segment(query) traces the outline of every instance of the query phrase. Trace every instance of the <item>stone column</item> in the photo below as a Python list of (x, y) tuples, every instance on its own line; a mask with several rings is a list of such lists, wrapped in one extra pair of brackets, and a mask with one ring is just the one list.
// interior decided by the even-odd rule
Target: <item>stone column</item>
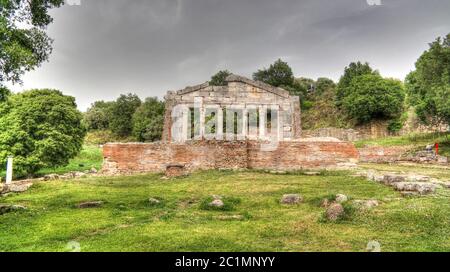
[(259, 139), (261, 140), (265, 140), (266, 119), (267, 109), (267, 107), (265, 106), (260, 106), (259, 109)]
[(247, 131), (248, 125), (248, 111), (245, 105), (242, 111), (243, 116), (242, 119), (243, 119), (242, 121), (243, 125), (242, 132), (244, 140), (248, 139), (248, 129)]
[(216, 139), (219, 140), (223, 140), (223, 108), (221, 107), (219, 107), (217, 111), (217, 120), (216, 135)]
[(190, 127), (189, 118), (188, 118), (190, 113), (189, 108), (190, 107), (185, 106), (184, 108), (183, 106), (182, 117), (181, 137), (180, 137), (182, 142), (184, 142), (190, 138), (190, 132), (189, 134), (191, 128)]
[(295, 96), (291, 97), (292, 120), (292, 137), (293, 139), (297, 139), (301, 138), (301, 115), (300, 100), (298, 96)]

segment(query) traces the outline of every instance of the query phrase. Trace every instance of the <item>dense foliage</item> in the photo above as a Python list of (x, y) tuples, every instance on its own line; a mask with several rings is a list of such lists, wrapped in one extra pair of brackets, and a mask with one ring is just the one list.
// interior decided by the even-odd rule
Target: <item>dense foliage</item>
[(209, 84), (211, 86), (224, 86), (226, 85), (226, 81), (224, 80), (232, 73), (227, 70), (223, 70), (216, 73), (216, 74), (212, 76), (210, 81)]
[(137, 95), (129, 93), (130, 94), (123, 94), (112, 104), (111, 109), (111, 117), (109, 123), (110, 128), (113, 133), (121, 137), (129, 136), (132, 133), (133, 125), (131, 121), (133, 116), (136, 110), (142, 103), (140, 99)]
[(155, 141), (161, 139), (163, 129), (164, 117), (164, 112), (165, 108), (164, 103), (160, 101), (156, 98), (147, 98), (143, 104), (138, 108), (134, 114), (132, 119), (133, 127), (133, 137), (142, 142)]
[(263, 69), (259, 70), (253, 74), (253, 80), (261, 81), (276, 87), (292, 86), (294, 82), (294, 76), (291, 67), (285, 62), (280, 59), (274, 62), (276, 63), (271, 64), (268, 69)]
[(423, 122), (430, 124), (438, 124), (442, 122), (450, 123), (450, 33), (444, 38), (439, 38), (430, 44), (430, 48), (421, 55), (415, 64), (416, 70), (410, 73), (406, 78), (405, 83), (409, 97), (409, 101), (411, 105), (415, 106), (417, 114)]
[(352, 62), (348, 66), (344, 68), (344, 73), (341, 77), (338, 83), (337, 88), (336, 99), (336, 103), (338, 107), (342, 106), (343, 101), (349, 93), (348, 89), (353, 79), (359, 76), (366, 75), (374, 75), (379, 73), (373, 70), (368, 63), (362, 63), (359, 61), (357, 62)]
[(86, 127), (90, 130), (104, 130), (109, 128), (111, 118), (112, 114), (111, 110), (114, 102), (97, 101), (92, 104), (92, 105), (86, 112), (84, 115), (84, 120)]
[[(0, 103), (0, 156), (0, 161), (4, 162), (9, 155), (14, 155), (15, 175), (32, 174), (44, 167), (53, 167), (66, 165), (70, 159), (76, 156), (81, 149), (85, 134), (85, 130), (81, 123), (82, 117), (81, 113), (77, 110), (74, 97), (66, 96), (56, 90), (43, 89), (41, 90), (31, 90), (10, 96), (6, 102)], [(4, 168), (3, 163), (0, 167)]]
[(400, 81), (392, 79), (385, 79), (380, 76), (381, 75), (370, 74), (359, 76), (354, 78), (346, 90), (346, 95), (342, 102), (342, 106), (349, 116), (355, 119), (361, 123), (367, 122), (373, 119), (390, 119), (399, 117), (403, 111), (403, 104), (405, 95), (402, 84)]
[(155, 97), (146, 98), (144, 102), (135, 94), (121, 94), (116, 100), (107, 102), (103, 101), (96, 101), (91, 106), (84, 114), (84, 122), (89, 131), (89, 141), (93, 143), (102, 143), (110, 141), (139, 141), (144, 142), (160, 140), (162, 135), (165, 106), (164, 102), (160, 101)]
[(5, 81), (19, 82), (22, 75), (27, 71), (32, 70), (43, 62), (47, 60), (52, 50), (52, 41), (47, 35), (44, 30), (46, 26), (52, 22), (52, 18), (48, 14), (48, 9), (61, 6), (65, 0), (0, 0), (0, 88)]

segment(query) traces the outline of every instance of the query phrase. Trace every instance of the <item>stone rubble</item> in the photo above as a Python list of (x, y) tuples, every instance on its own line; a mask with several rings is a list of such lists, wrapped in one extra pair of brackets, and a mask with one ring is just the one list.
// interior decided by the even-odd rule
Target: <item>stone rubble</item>
[(1, 204), (0, 204), (0, 215), (2, 215), (7, 213), (16, 211), (20, 210), (24, 210), (28, 209), (24, 206), (20, 205)]
[(369, 180), (384, 184), (385, 185), (393, 187), (396, 190), (400, 192), (403, 196), (407, 196), (424, 195), (435, 193), (436, 189), (441, 188), (449, 188), (450, 182), (446, 182), (435, 179), (428, 176), (422, 175), (409, 174), (387, 173), (380, 173), (373, 171), (369, 171), (365, 172), (359, 172), (358, 175), (364, 176)]
[(333, 203), (328, 207), (326, 211), (326, 215), (327, 219), (331, 221), (335, 221), (339, 219), (344, 213), (345, 212), (343, 207), (341, 204), (337, 203)]
[(88, 202), (83, 202), (78, 204), (77, 207), (78, 208), (82, 209), (89, 208), (93, 208), (102, 206), (104, 202), (102, 201), (90, 201)]
[(281, 204), (297, 204), (303, 201), (303, 198), (298, 194), (287, 194), (283, 195), (280, 201)]

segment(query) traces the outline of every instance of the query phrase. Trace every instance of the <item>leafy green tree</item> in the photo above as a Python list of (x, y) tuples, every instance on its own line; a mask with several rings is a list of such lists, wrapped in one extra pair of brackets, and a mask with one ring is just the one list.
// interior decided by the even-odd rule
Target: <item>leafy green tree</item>
[[(82, 114), (78, 111), (73, 97), (63, 95), (60, 91), (47, 89), (26, 91), (18, 94), (11, 95), (7, 101), (0, 104), (0, 162), (4, 162), (9, 155), (14, 155), (15, 171), (16, 175), (32, 174), (44, 167), (56, 167), (68, 164), (69, 160), (77, 155), (82, 147), (85, 130), (81, 123)], [(4, 163), (0, 163), (0, 167), (4, 168)]]
[(110, 122), (112, 115), (111, 111), (113, 106), (115, 102), (95, 101), (91, 106), (84, 115), (84, 122), (89, 130), (104, 130), (109, 129)]
[(159, 100), (155, 97), (156, 98), (146, 98), (145, 102), (137, 109), (132, 118), (133, 122), (133, 136), (139, 141), (144, 142), (148, 142), (160, 140), (162, 135), (163, 126), (164, 120), (165, 104)]
[(216, 74), (212, 76), (210, 81), (209, 84), (211, 86), (226, 86), (226, 82), (225, 79), (232, 73), (227, 70), (223, 70), (216, 73)]
[(320, 95), (330, 90), (332, 90), (335, 92), (336, 85), (333, 80), (329, 79), (330, 78), (320, 77), (322, 78), (318, 78), (315, 84), (314, 93), (316, 95)]
[(285, 62), (280, 59), (278, 59), (275, 63), (270, 65), (268, 69), (259, 70), (253, 74), (253, 80), (261, 81), (276, 87), (293, 86), (294, 82), (294, 78), (292, 70), (290, 66)]
[(405, 80), (405, 84), (409, 97), (409, 101), (411, 105), (415, 106), (417, 114), (424, 123), (431, 124), (438, 124), (442, 122), (450, 123), (450, 33), (444, 38), (437, 38), (434, 42), (430, 44), (430, 48), (421, 55), (415, 64), (416, 70), (410, 73)]
[(20, 79), (25, 72), (32, 70), (43, 62), (47, 60), (52, 50), (52, 41), (44, 31), (46, 26), (52, 22), (52, 19), (48, 13), (48, 10), (63, 5), (64, 0), (0, 0), (0, 87), (6, 81), (11, 81), (12, 83), (21, 82)]
[(344, 72), (339, 81), (337, 86), (336, 103), (339, 108), (343, 101), (348, 94), (348, 90), (347, 90), (351, 83), (353, 79), (359, 76), (366, 75), (375, 75), (379, 73), (371, 68), (367, 62), (363, 63), (359, 62), (351, 62), (348, 67), (345, 67)]
[(387, 119), (398, 118), (403, 111), (403, 105), (405, 96), (403, 86), (400, 81), (392, 79), (383, 79), (380, 75), (372, 74), (367, 74), (354, 78), (347, 89), (347, 95), (344, 99), (342, 104), (343, 108), (351, 118), (355, 119), (361, 123), (367, 122), (373, 119)]
[(131, 135), (133, 130), (132, 117), (136, 110), (142, 103), (139, 97), (135, 94), (130, 93), (125, 95), (123, 93), (115, 102), (111, 108), (111, 117), (110, 121), (109, 126), (112, 132), (116, 135), (120, 137), (126, 137)]

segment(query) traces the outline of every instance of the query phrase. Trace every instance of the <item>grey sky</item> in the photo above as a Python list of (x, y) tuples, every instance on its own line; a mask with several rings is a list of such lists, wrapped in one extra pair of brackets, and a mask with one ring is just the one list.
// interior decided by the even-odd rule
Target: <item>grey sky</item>
[(157, 0), (81, 0), (81, 6), (66, 6), (51, 11), (54, 21), (48, 28), (49, 35), (55, 39), (53, 53), (49, 61), (24, 77), (24, 86), (13, 86), (14, 91), (32, 88), (56, 88), (76, 97), (79, 108), (84, 111), (94, 100), (113, 100), (121, 93), (134, 92), (142, 97), (155, 96), (162, 98), (167, 90), (174, 90), (206, 81), (218, 70), (225, 69), (248, 77), (259, 68), (266, 67), (276, 59), (281, 58), (290, 64), (296, 76), (316, 78), (323, 76), (337, 80), (348, 63), (356, 60), (367, 61), (383, 75), (402, 79), (412, 69), (417, 58), (437, 36), (442, 36), (450, 32), (450, 0), (382, 0), (382, 5), (368, 5), (379, 0)]

